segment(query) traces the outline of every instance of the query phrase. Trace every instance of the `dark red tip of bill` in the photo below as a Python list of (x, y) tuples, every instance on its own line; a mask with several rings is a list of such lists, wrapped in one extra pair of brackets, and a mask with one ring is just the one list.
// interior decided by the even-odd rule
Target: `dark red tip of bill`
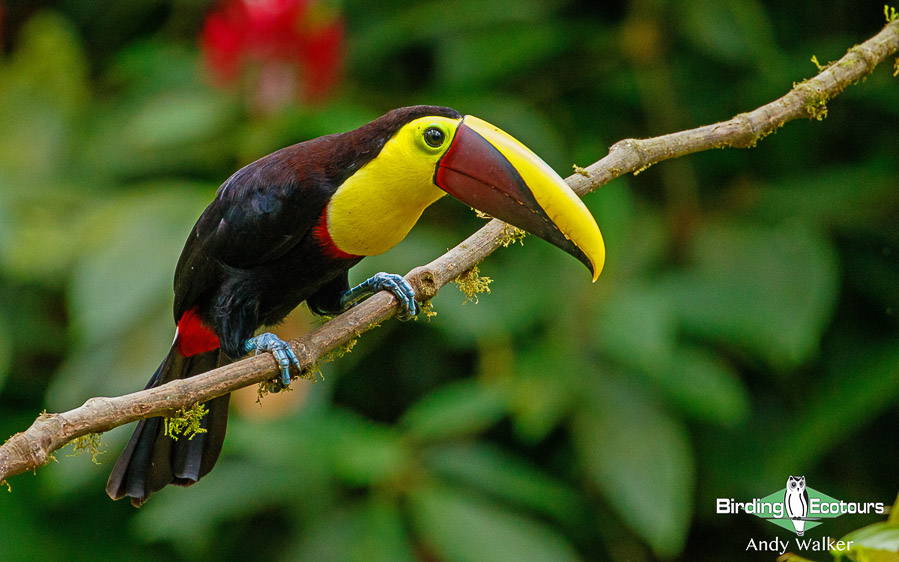
[(214, 330), (202, 322), (194, 307), (183, 314), (178, 323), (176, 342), (178, 352), (183, 356), (188, 357), (220, 348), (220, 342)]

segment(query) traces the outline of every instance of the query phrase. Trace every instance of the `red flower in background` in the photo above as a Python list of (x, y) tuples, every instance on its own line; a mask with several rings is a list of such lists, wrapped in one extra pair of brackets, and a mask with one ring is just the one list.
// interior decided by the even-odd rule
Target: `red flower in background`
[(219, 82), (225, 85), (232, 85), (243, 79), (250, 81), (256, 100), (264, 110), (271, 110), (298, 98), (313, 101), (324, 100), (337, 82), (339, 77), (343, 48), (343, 21), (331, 8), (322, 6), (315, 0), (227, 0), (215, 11), (207, 16), (202, 33), (201, 46), (207, 65)]

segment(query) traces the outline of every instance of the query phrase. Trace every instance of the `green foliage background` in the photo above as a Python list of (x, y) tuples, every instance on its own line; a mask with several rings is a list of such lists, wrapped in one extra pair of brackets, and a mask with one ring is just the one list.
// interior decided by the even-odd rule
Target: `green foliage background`
[[(812, 487), (844, 500), (891, 502), (897, 491), (899, 367), (899, 85), (888, 64), (831, 102), (826, 120), (791, 123), (750, 150), (713, 151), (657, 165), (634, 177), (621, 178), (587, 198), (608, 244), (607, 268), (594, 286), (581, 265), (534, 237), (498, 253), (480, 267), (495, 282), (475, 306), (450, 286), (435, 299), (436, 318), (403, 324), (393, 321), (364, 336), (350, 354), (324, 367), (324, 375), (295, 406), (270, 419), (235, 411), (221, 461), (210, 475), (190, 490), (167, 488), (139, 511), (107, 499), (103, 483), (132, 427), (107, 433), (100, 466), (58, 453), (59, 463), (11, 480), (11, 494), (0, 489), (0, 546), (6, 559), (153, 560), (192, 559), (414, 560), (732, 559), (751, 536), (774, 537), (773, 526), (750, 516), (715, 516), (715, 497), (760, 498), (782, 486), (789, 474), (804, 474)], [(4, 4), (0, 77), (0, 436), (23, 430), (41, 410), (68, 410), (92, 396), (121, 394), (142, 388), (171, 341), (171, 278), (184, 238), (219, 184), (238, 167), (287, 144), (360, 125), (394, 107), (418, 103), (446, 104), (499, 124), (563, 173), (598, 160), (617, 139), (655, 135), (722, 120), (775, 99), (816, 70), (809, 57), (832, 61), (883, 26), (882, 3), (845, 0), (779, 2), (758, 0), (484, 1), (341, 2), (348, 38), (343, 82), (330, 101), (314, 106), (295, 104), (268, 115), (249, 110), (242, 92), (216, 89), (203, 76), (196, 39), (207, 5), (185, 0), (55, 1)], [(401, 246), (354, 269), (355, 280), (381, 269), (402, 273), (437, 256), (481, 224), (465, 206), (441, 200)], [(810, 532), (838, 537), (878, 518), (846, 515)], [(316, 325), (302, 310), (285, 330)]]

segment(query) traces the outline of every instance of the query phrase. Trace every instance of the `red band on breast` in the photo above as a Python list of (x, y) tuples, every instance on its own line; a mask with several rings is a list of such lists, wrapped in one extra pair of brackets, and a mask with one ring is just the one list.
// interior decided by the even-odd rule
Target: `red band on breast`
[(183, 314), (178, 323), (176, 343), (178, 351), (181, 355), (187, 357), (201, 353), (214, 350), (220, 348), (220, 342), (215, 332), (200, 319), (196, 312), (196, 308), (192, 308)]
[(328, 208), (327, 205), (312, 230), (312, 234), (319, 243), (324, 254), (329, 257), (336, 259), (357, 259), (359, 256), (347, 253), (337, 247), (330, 234), (327, 227), (327, 216)]

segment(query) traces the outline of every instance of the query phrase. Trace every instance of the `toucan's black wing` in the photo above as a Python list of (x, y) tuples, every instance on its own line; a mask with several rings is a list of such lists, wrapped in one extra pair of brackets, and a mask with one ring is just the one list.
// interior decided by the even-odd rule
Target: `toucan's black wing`
[(324, 137), (283, 149), (244, 167), (229, 178), (219, 189), (214, 200), (199, 218), (185, 244), (175, 272), (175, 316), (176, 320), (197, 301), (201, 294), (218, 284), (225, 268), (248, 269), (279, 259), (294, 247), (316, 224), (332, 194), (345, 178), (319, 156), (332, 137)]

